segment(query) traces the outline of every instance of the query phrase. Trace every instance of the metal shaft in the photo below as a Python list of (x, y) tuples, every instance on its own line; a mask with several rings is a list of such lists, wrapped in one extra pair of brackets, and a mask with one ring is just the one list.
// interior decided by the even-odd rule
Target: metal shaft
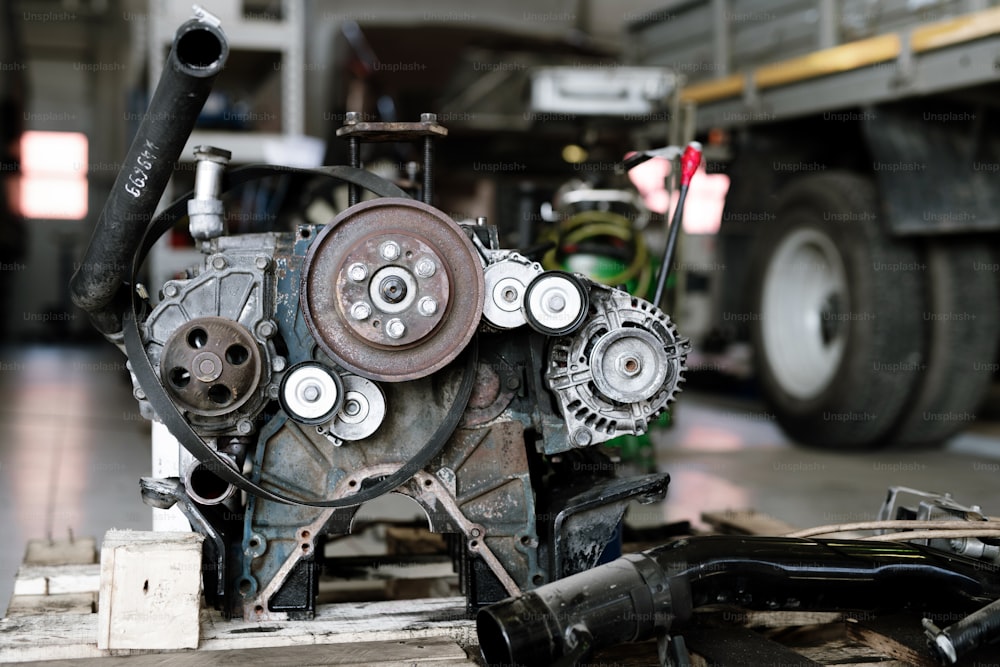
[(576, 650), (577, 638), (584, 637), (596, 648), (651, 638), (691, 619), (694, 609), (710, 604), (730, 603), (751, 609), (782, 610), (882, 610), (912, 606), (941, 610), (972, 609), (1000, 596), (1000, 580), (983, 563), (918, 545), (849, 540), (819, 540), (767, 537), (707, 536), (679, 540), (641, 554), (631, 554), (597, 568), (567, 577), (479, 611), (477, 629), (484, 658), (491, 665), (550, 665)]

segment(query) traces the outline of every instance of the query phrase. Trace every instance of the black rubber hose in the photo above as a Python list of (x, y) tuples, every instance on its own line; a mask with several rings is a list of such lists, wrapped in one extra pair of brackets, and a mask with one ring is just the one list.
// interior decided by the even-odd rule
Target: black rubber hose
[(170, 176), (212, 87), (215, 78), (222, 70), (228, 54), (228, 44), (224, 34), (217, 25), (193, 18), (179, 27), (152, 99), (129, 150), (96, 225), (84, 258), (70, 283), (72, 301), (89, 314), (96, 328), (106, 335), (114, 335), (122, 330), (122, 315), (127, 302), (118, 295), (132, 265), (132, 258), (163, 194)]
[(489, 665), (550, 665), (576, 650), (575, 641), (587, 641), (595, 648), (651, 638), (690, 619), (694, 609), (708, 604), (729, 603), (753, 610), (885, 610), (912, 607), (923, 609), (972, 609), (1000, 596), (1000, 581), (993, 566), (918, 545), (854, 540), (818, 540), (766, 537), (706, 536), (679, 540), (644, 553), (628, 555), (607, 564), (545, 585), (535, 590), (482, 609), (477, 616), (477, 630), (483, 656)]

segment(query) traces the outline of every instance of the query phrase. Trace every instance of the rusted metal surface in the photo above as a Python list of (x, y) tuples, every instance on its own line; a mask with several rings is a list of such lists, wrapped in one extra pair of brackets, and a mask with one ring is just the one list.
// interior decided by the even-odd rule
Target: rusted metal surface
[(192, 320), (177, 328), (165, 344), (161, 358), (160, 371), (164, 385), (175, 399), (186, 409), (197, 414), (207, 416), (226, 413), (238, 408), (247, 401), (256, 388), (261, 375), (261, 356), (256, 342), (247, 330), (236, 322), (222, 317), (203, 317)]
[[(421, 378), (439, 370), (457, 357), (474, 335), (481, 317), (485, 291), (482, 267), (472, 244), (461, 228), (443, 213), (423, 203), (405, 199), (385, 198), (362, 203), (344, 212), (320, 232), (306, 258), (300, 299), (306, 324), (324, 352), (346, 368), (368, 379), (396, 382)], [(409, 276), (413, 283), (406, 288), (416, 290), (403, 311), (392, 312), (372, 297), (372, 280), (385, 275), (387, 269)], [(365, 318), (353, 318), (351, 310), (365, 293), (371, 313)], [(420, 259), (434, 260), (435, 270), (432, 276), (421, 277), (418, 271)], [(422, 298), (436, 300), (436, 309), (431, 316), (420, 314)], [(394, 319), (400, 321), (404, 333), (386, 344), (394, 332), (388, 328)], [(358, 322), (366, 322), (380, 333), (361, 336), (357, 329)], [(366, 276), (360, 281), (352, 278), (350, 269), (356, 265), (365, 265)], [(387, 242), (398, 245), (398, 256), (380, 251)]]
[(385, 142), (408, 141), (423, 137), (447, 137), (448, 131), (445, 127), (434, 122), (358, 122), (354, 124), (347, 124), (337, 130), (337, 136), (346, 138), (357, 137), (369, 142)]

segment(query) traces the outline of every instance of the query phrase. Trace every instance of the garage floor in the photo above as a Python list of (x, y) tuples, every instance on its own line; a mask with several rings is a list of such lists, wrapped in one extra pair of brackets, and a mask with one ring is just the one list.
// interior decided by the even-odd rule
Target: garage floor
[[(5, 612), (27, 539), (72, 534), (101, 537), (108, 528), (150, 529), (150, 514), (139, 498), (138, 477), (149, 473), (149, 426), (139, 416), (121, 356), (109, 344), (95, 347), (0, 347), (0, 527), (0, 613)], [(672, 475), (669, 498), (661, 505), (632, 508), (631, 519), (642, 524), (697, 518), (703, 510), (755, 508), (798, 526), (873, 519), (889, 485), (904, 485), (926, 490), (952, 491), (960, 502), (980, 504), (988, 513), (1000, 514), (1000, 426), (981, 422), (942, 452), (837, 455), (794, 448), (782, 435), (770, 415), (753, 403), (689, 392), (682, 394), (674, 430), (656, 433), (658, 466)]]

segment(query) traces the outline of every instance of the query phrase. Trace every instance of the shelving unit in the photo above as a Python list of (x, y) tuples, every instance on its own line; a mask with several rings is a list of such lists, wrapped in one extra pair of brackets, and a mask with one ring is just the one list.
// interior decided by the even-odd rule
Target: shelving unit
[[(223, 113), (220, 124), (239, 125), (240, 129), (196, 128), (187, 142), (181, 157), (182, 162), (193, 162), (194, 146), (206, 144), (231, 150), (234, 164), (268, 162), (281, 143), (302, 136), (304, 131), (305, 13), (302, 2), (283, 0), (280, 4), (280, 14), (276, 16), (260, 8), (274, 4), (242, 0), (202, 0), (199, 5), (218, 18), (228, 39), (230, 52), (225, 71), (218, 78), (214, 89), (233, 99), (249, 99), (250, 103)], [(149, 0), (148, 70), (150, 86), (155, 86), (178, 26), (192, 17), (190, 4), (167, 0)], [(150, 255), (150, 283), (153, 288), (200, 261), (202, 255), (193, 248), (174, 246), (168, 234), (156, 244)], [(175, 178), (162, 201), (169, 201), (171, 192), (183, 191), (193, 179), (193, 172)], [(245, 81), (258, 81), (258, 90), (245, 90)]]

